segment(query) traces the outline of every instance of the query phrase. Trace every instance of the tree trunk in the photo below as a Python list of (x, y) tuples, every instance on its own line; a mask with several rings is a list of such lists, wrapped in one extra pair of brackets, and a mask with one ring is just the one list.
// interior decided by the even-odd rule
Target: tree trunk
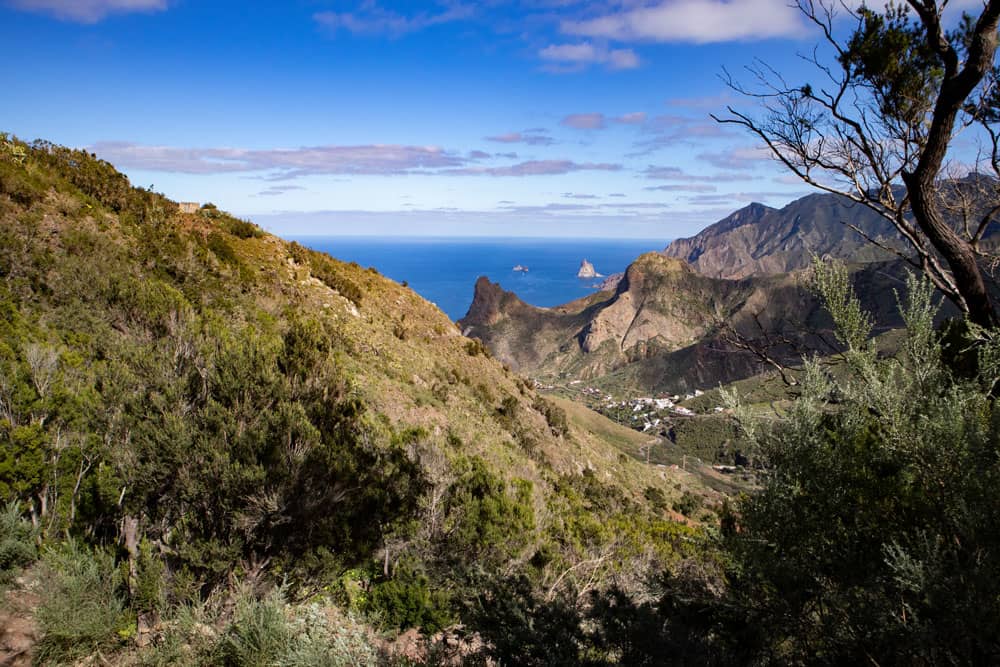
[(971, 246), (958, 236), (945, 222), (934, 199), (936, 191), (931, 173), (904, 173), (903, 178), (906, 185), (915, 220), (934, 246), (946, 260), (955, 278), (955, 283), (964, 302), (964, 309), (971, 321), (983, 327), (993, 328), (999, 326), (1000, 322), (986, 286), (983, 275)]
[(964, 304), (959, 304), (975, 324), (991, 328), (997, 327), (1000, 321), (993, 305), (971, 244), (962, 239), (944, 221), (937, 203), (937, 181), (949, 146), (959, 111), (993, 65), (997, 44), (997, 29), (1000, 18), (1000, 0), (989, 0), (977, 22), (969, 42), (966, 62), (962, 68), (958, 54), (945, 35), (937, 8), (909, 0), (927, 31), (927, 46), (941, 57), (946, 72), (934, 108), (926, 143), (913, 172), (902, 171), (902, 177), (907, 189), (912, 211), (920, 228), (948, 263)]
[(139, 522), (137, 518), (126, 515), (123, 517), (121, 529), (123, 544), (128, 555), (128, 579), (127, 583), (130, 596), (134, 598), (137, 592), (138, 574), (138, 552), (139, 536), (138, 534)]

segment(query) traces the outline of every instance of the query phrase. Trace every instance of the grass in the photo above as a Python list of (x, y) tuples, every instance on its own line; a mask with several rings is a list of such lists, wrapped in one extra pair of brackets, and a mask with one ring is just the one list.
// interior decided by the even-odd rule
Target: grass
[(115, 648), (134, 633), (135, 626), (120, 593), (121, 583), (120, 570), (115, 567), (113, 555), (101, 550), (92, 551), (73, 542), (47, 550), (43, 556), (41, 584), (41, 601), (36, 614), (42, 634), (37, 649), (37, 659), (42, 664), (59, 664), (73, 661), (84, 656), (97, 655)]

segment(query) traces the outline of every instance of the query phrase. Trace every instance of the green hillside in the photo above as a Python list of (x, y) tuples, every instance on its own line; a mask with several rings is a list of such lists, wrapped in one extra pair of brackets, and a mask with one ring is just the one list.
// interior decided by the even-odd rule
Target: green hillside
[[(129, 655), (137, 637), (171, 638), (164, 620), (190, 605), (223, 600), (213, 632), (223, 632), (239, 589), (253, 614), (266, 607), (266, 592), (278, 584), (287, 601), (315, 600), (388, 630), (417, 626), (429, 632), (461, 622), (474, 633), (491, 603), (490, 592), (518, 582), (525, 594), (576, 603), (584, 593), (614, 585), (638, 592), (650, 563), (669, 568), (691, 555), (700, 530), (670, 507), (685, 494), (719, 501), (697, 478), (635, 460), (603, 417), (545, 399), (417, 294), (375, 272), (281, 240), (208, 204), (191, 214), (156, 192), (134, 187), (108, 164), (84, 152), (38, 142), (31, 145), (0, 135), (0, 494), (13, 514), (30, 521), (55, 582), (82, 569), (106, 568), (121, 580), (104, 602), (117, 610), (102, 627), (63, 631), (66, 618), (43, 618), (38, 656), (57, 662), (90, 654)], [(212, 657), (193, 649), (177, 658), (196, 663)], [(35, 557), (0, 561), (6, 571)]]

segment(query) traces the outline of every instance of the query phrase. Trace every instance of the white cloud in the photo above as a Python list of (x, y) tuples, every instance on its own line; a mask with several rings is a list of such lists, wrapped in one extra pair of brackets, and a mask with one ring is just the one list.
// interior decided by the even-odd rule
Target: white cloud
[(394, 174), (407, 173), (419, 169), (454, 167), (465, 165), (468, 159), (435, 146), (376, 145), (306, 147), (290, 149), (253, 150), (236, 148), (187, 148), (143, 145), (125, 142), (100, 142), (88, 148), (99, 156), (119, 167), (178, 173), (198, 174), (273, 171), (286, 178), (315, 174)]
[(707, 193), (716, 192), (717, 188), (713, 185), (708, 184), (690, 183), (685, 184), (670, 184), (655, 186), (645, 187), (644, 190), (649, 191), (676, 192), (684, 192)]
[(785, 0), (666, 0), (651, 5), (637, 6), (589, 19), (563, 22), (560, 27), (564, 33), (586, 37), (630, 41), (705, 43), (733, 41), (746, 41), (782, 37), (797, 37), (803, 35), (805, 30), (800, 11)]
[(563, 118), (560, 122), (563, 126), (569, 127), (574, 129), (589, 130), (603, 129), (606, 125), (606, 117), (601, 113), (579, 113), (575, 114), (571, 114)]
[(521, 132), (513, 132), (492, 136), (486, 137), (486, 140), (501, 143), (520, 143), (528, 145), (537, 145), (541, 146), (554, 144), (554, 140), (548, 136), (545, 130), (537, 129), (532, 129)]
[(719, 152), (704, 152), (697, 155), (698, 159), (720, 169), (741, 170), (748, 170), (756, 168), (763, 162), (769, 162), (774, 159), (770, 151), (766, 147), (760, 146), (758, 147), (738, 147)]
[(171, 173), (204, 174), (265, 172), (264, 180), (279, 181), (313, 175), (394, 175), (417, 174), (459, 176), (547, 176), (582, 171), (619, 171), (622, 165), (605, 163), (579, 163), (568, 159), (534, 160), (499, 166), (475, 166), (481, 157), (475, 153), (464, 155), (433, 146), (382, 145), (326, 146), (280, 149), (254, 150), (234, 148), (186, 148), (143, 145), (125, 142), (99, 142), (87, 148), (118, 167)]
[(321, 27), (333, 33), (343, 30), (356, 34), (385, 34), (396, 37), (437, 25), (470, 18), (474, 13), (471, 6), (458, 3), (453, 4), (443, 11), (436, 13), (421, 12), (411, 15), (405, 15), (380, 7), (375, 0), (365, 0), (355, 12), (344, 12), (324, 11), (314, 14), (313, 18)]
[(646, 120), (648, 115), (644, 112), (633, 112), (631, 113), (627, 113), (613, 119), (615, 123), (634, 125), (642, 125)]
[(600, 163), (579, 163), (569, 160), (532, 160), (511, 165), (495, 167), (470, 167), (444, 170), (437, 173), (449, 175), (481, 175), (502, 177), (507, 176), (536, 176), (559, 175), (581, 171), (618, 171), (622, 168), (620, 164)]
[(587, 42), (573, 44), (567, 44), (549, 45), (538, 52), (539, 57), (550, 64), (549, 69), (553, 71), (577, 71), (593, 65), (601, 65), (614, 70), (633, 69), (640, 66), (640, 58), (632, 49), (610, 49)]
[(61, 20), (90, 24), (98, 22), (109, 15), (139, 12), (154, 12), (163, 11), (168, 8), (168, 0), (9, 0), (9, 5), (16, 9), (46, 14)]

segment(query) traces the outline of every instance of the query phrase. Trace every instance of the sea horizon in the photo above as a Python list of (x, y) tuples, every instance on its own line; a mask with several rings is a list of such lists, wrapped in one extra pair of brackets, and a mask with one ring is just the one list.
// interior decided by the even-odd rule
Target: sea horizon
[[(288, 237), (312, 249), (325, 252), (337, 259), (375, 268), (383, 275), (408, 286), (436, 305), (453, 320), (462, 319), (473, 299), (475, 281), (482, 275), (517, 295), (525, 302), (538, 307), (554, 307), (593, 293), (601, 278), (576, 278), (582, 260), (588, 260), (603, 277), (624, 271), (631, 262), (646, 252), (663, 251), (670, 239), (643, 239), (539, 237), (302, 235), (301, 235)], [(517, 265), (527, 267), (527, 272), (514, 271)]]

